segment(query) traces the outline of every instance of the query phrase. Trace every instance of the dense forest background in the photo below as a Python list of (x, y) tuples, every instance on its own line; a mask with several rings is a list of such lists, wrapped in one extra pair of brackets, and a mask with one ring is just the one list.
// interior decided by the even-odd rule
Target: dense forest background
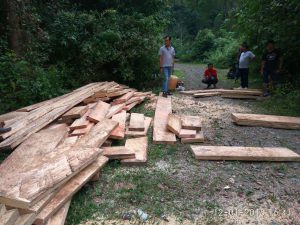
[(153, 0), (109, 0), (68, 0), (0, 0), (0, 113), (11, 110), (62, 94), (70, 90), (90, 82), (108, 80), (113, 80), (139, 88), (152, 86), (158, 71), (158, 48), (162, 45), (164, 35), (169, 34), (173, 36), (173, 44), (176, 48), (178, 60), (185, 62), (198, 62), (203, 63), (212, 62), (218, 67), (226, 68), (235, 61), (240, 43), (246, 41), (258, 58), (252, 67), (253, 73), (258, 73), (261, 56), (265, 48), (265, 44), (268, 39), (274, 39), (284, 54), (284, 70), (282, 79), (285, 84), (285, 93), (299, 88), (300, 50), (300, 28), (299, 24), (300, 4), (298, 0), (175, 0), (171, 1)]

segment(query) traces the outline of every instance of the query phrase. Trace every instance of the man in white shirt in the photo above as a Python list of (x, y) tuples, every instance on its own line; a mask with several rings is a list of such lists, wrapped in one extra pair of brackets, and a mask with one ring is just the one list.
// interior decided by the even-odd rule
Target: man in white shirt
[(167, 35), (165, 38), (165, 45), (162, 46), (159, 51), (160, 61), (160, 72), (164, 74), (163, 91), (163, 96), (166, 97), (171, 94), (169, 91), (168, 86), (169, 80), (174, 68), (174, 62), (175, 50), (171, 45), (171, 37)]
[(241, 87), (239, 88), (248, 88), (248, 81), (249, 67), (250, 61), (254, 60), (255, 59), (255, 55), (250, 51), (248, 49), (248, 45), (245, 43), (243, 43), (241, 47), (241, 50), (242, 52), (239, 59), (239, 73), (241, 80)]

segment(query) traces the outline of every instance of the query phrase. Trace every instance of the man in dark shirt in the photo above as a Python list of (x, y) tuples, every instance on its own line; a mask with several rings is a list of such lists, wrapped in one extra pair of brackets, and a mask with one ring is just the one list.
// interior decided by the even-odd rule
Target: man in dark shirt
[(276, 87), (278, 80), (278, 75), (281, 70), (282, 70), (283, 58), (281, 52), (277, 49), (275, 49), (275, 43), (272, 39), (267, 42), (267, 49), (265, 53), (263, 54), (261, 68), (261, 73), (263, 76), (263, 86), (264, 96), (268, 96), (269, 94), (269, 76), (271, 79), (274, 87)]

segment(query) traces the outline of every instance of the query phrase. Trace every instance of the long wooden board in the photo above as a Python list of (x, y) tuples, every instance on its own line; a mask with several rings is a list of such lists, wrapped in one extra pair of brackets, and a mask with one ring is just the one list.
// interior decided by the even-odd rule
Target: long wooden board
[(254, 114), (250, 114), (232, 113), (231, 115), (233, 122), (239, 125), (250, 126), (257, 126), (274, 128), (285, 129), (300, 129), (300, 117), (296, 117), (278, 116), (272, 115)]
[(131, 131), (144, 131), (145, 127), (144, 126), (144, 121), (145, 119), (144, 114), (136, 113), (131, 113), (129, 125), (129, 128), (127, 128)]
[(258, 147), (245, 147), (223, 146), (203, 146), (191, 145), (192, 152), (196, 159), (205, 160), (230, 160), (253, 161), (300, 161), (300, 155), (286, 148)]
[(99, 156), (94, 163), (93, 163), (80, 172), (79, 174), (72, 178), (69, 182), (64, 185), (54, 197), (42, 210), (37, 216), (35, 222), (36, 225), (40, 225), (44, 224), (47, 220), (59, 210), (63, 205), (69, 201), (72, 197), (84, 184), (88, 182), (91, 177), (95, 174), (107, 163), (108, 159), (108, 158), (103, 156)]
[(134, 151), (129, 149), (124, 146), (115, 146), (111, 147), (107, 147), (103, 148), (103, 152), (102, 154), (110, 159), (128, 159), (135, 158), (135, 153)]
[(126, 148), (131, 150), (135, 152), (135, 158), (133, 159), (125, 159), (121, 160), (121, 164), (123, 165), (130, 166), (142, 166), (147, 164), (147, 160), (148, 142), (148, 138), (146, 137), (141, 137), (139, 138), (127, 139), (125, 145)]
[(49, 218), (45, 225), (64, 225), (68, 212), (70, 206), (71, 200), (70, 200), (62, 206), (53, 216)]
[(98, 101), (97, 105), (93, 108), (91, 112), (87, 117), (88, 120), (94, 123), (97, 123), (104, 119), (110, 108), (110, 104), (106, 103), (102, 101)]
[(196, 90), (182, 91), (178, 93), (188, 95), (193, 95), (199, 93), (217, 93), (215, 92), (219, 93), (225, 89), (199, 89), (201, 90)]
[(139, 137), (146, 136), (151, 125), (152, 119), (151, 117), (145, 117), (144, 124), (145, 128), (144, 131), (129, 131), (127, 126), (126, 131), (125, 135), (131, 137)]
[(182, 115), (181, 117), (180, 115), (182, 127), (184, 129), (197, 130), (197, 131), (201, 130), (201, 129), (203, 125), (203, 121), (202, 117), (196, 116), (190, 116)]
[(170, 113), (172, 113), (171, 97), (170, 96), (166, 98), (161, 96), (159, 96), (157, 100), (156, 108), (155, 112), (153, 130), (153, 143), (160, 144), (174, 144), (176, 143), (176, 139), (175, 134), (171, 132), (167, 129), (168, 117)]
[(222, 94), (221, 97), (224, 98), (239, 99), (251, 99), (255, 100), (258, 99), (259, 96), (251, 95), (242, 95), (226, 94)]
[(182, 128), (182, 124), (181, 120), (179, 116), (173, 114), (169, 114), (168, 119), (167, 126), (168, 130), (169, 130), (175, 134), (177, 135), (175, 136), (179, 136), (180, 132)]
[(244, 89), (240, 89), (236, 90), (223, 90), (222, 89), (221, 94), (236, 95), (251, 95), (260, 96), (264, 93), (263, 92), (262, 90), (258, 90)]
[(126, 117), (126, 111), (122, 110), (121, 112), (116, 114), (113, 117), (112, 115), (112, 120), (118, 122), (119, 124), (112, 132), (109, 138), (111, 139), (115, 139), (120, 140), (124, 139), (125, 135)]
[(193, 94), (194, 99), (195, 98), (199, 98), (210, 97), (217, 96), (221, 95), (221, 92), (208, 92), (204, 93), (197, 93)]

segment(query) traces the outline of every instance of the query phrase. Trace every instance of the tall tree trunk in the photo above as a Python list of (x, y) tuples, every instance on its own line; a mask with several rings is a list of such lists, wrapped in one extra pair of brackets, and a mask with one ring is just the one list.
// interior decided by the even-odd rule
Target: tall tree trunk
[(9, 48), (11, 49), (19, 56), (21, 53), (22, 46), (21, 45), (21, 36), (20, 23), (20, 19), (18, 15), (18, 4), (16, 0), (6, 0), (6, 17), (8, 36), (8, 40)]

